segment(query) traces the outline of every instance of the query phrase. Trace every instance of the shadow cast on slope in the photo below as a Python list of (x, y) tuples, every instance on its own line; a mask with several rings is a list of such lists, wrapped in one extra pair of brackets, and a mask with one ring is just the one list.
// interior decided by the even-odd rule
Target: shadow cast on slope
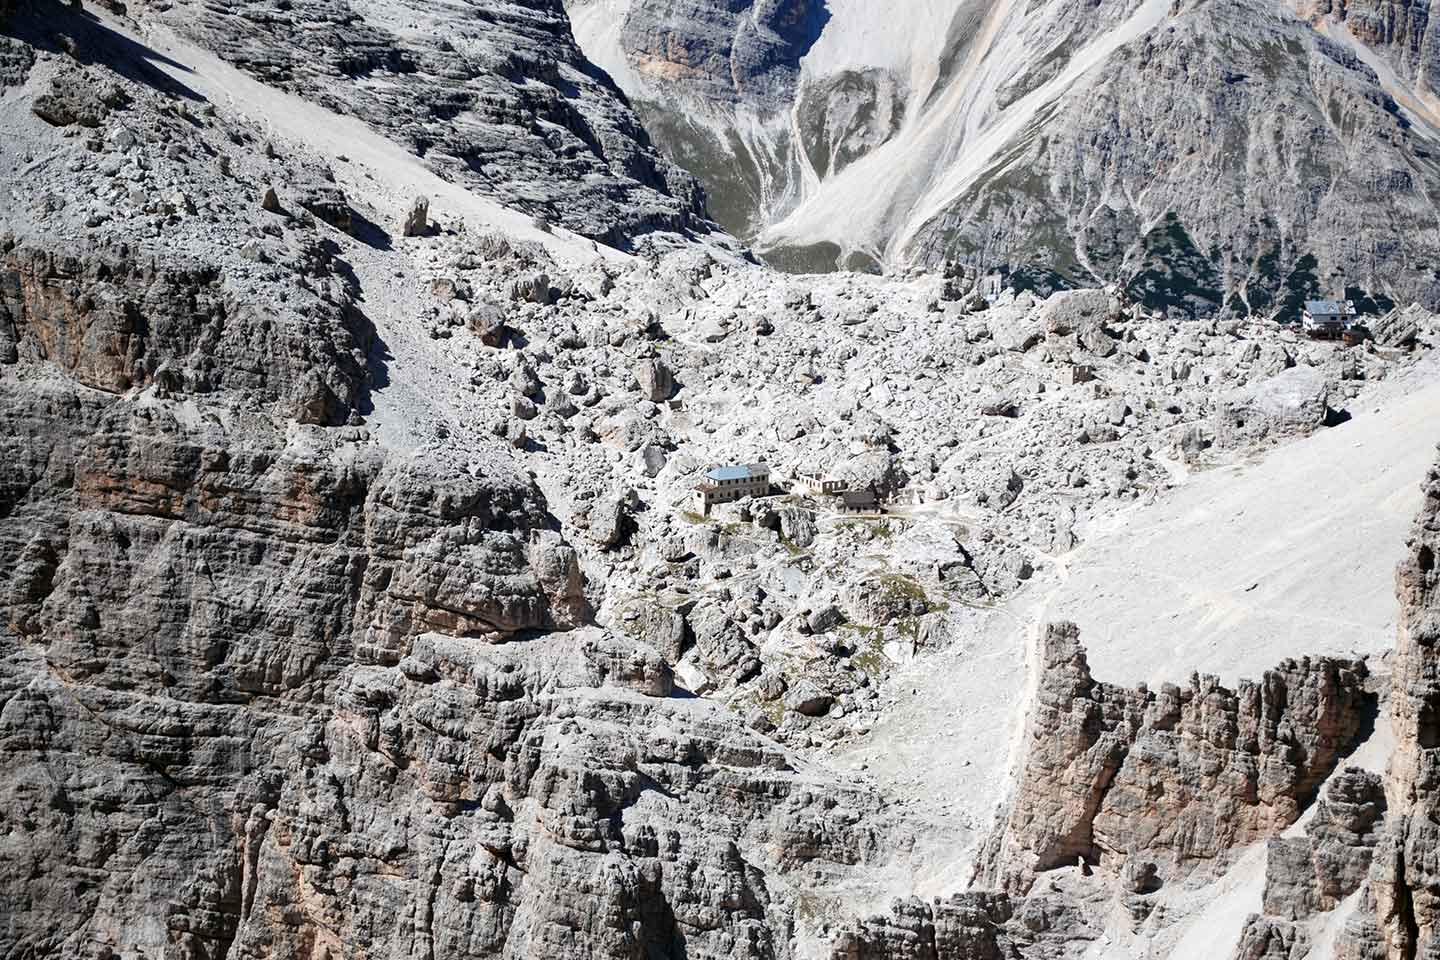
[(84, 66), (103, 66), (134, 82), (150, 87), (166, 95), (203, 103), (207, 99), (189, 86), (154, 65), (160, 64), (187, 74), (193, 73), (192, 69), (108, 27), (94, 15), (56, 0), (22, 0), (17, 11), (7, 19), (0, 22), (0, 33), (21, 41), (39, 50), (68, 56)]

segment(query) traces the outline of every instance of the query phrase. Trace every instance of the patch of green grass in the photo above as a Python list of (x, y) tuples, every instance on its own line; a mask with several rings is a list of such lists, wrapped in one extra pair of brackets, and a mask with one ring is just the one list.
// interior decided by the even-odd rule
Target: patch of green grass
[(836, 525), (837, 530), (853, 531), (857, 532), (868, 529), (873, 538), (889, 541), (894, 538), (896, 531), (889, 520), (852, 519), (840, 520)]
[(883, 675), (891, 665), (889, 659), (884, 652), (884, 646), (886, 642), (886, 628), (879, 626), (845, 623), (840, 626), (841, 630), (857, 634), (856, 650), (849, 658), (851, 664), (871, 677), (878, 677)]
[(922, 585), (912, 577), (904, 574), (889, 573), (881, 575), (878, 580), (888, 598), (901, 598), (909, 600), (918, 600), (928, 605), (929, 599)]
[(756, 691), (750, 690), (730, 700), (729, 705), (733, 712), (742, 717), (752, 708), (758, 707), (777, 728), (782, 723), (786, 710), (782, 698), (771, 700), (763, 700)]
[(681, 510), (680, 517), (688, 522), (698, 524), (706, 524), (710, 523), (710, 517), (702, 515), (689, 510)]
[(811, 551), (796, 544), (782, 533), (779, 536), (779, 541), (782, 547), (793, 557), (807, 556), (811, 555)]

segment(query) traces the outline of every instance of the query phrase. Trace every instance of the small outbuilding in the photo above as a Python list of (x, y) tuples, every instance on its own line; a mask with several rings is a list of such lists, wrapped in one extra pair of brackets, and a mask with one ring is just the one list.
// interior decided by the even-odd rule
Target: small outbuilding
[(846, 491), (841, 494), (841, 509), (843, 513), (856, 514), (879, 513), (881, 509), (874, 491), (868, 488)]
[(839, 496), (845, 491), (848, 485), (844, 480), (833, 477), (819, 471), (813, 472), (800, 472), (796, 474), (795, 492), (802, 493), (813, 497), (828, 496)]

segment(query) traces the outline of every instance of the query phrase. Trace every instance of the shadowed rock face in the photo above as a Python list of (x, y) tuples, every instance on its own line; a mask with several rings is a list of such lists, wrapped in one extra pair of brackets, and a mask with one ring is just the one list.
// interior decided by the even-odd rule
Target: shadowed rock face
[(131, 3), (131, 14), (158, 19), (262, 81), (287, 89), (337, 112), (358, 117), (408, 147), (444, 177), (586, 235), (622, 247), (647, 231), (704, 228), (703, 201), (694, 181), (652, 149), (647, 134), (612, 83), (578, 52), (560, 0), (467, 1), (442, 10), (423, 3), (384, 3), (361, 0), (298, 0), (279, 6), (266, 2), (153, 4)]
[(1014, 955), (1016, 940), (1029, 939), (1009, 897), (1003, 894), (976, 893), (959, 895), (929, 903), (917, 898), (896, 901), (890, 914), (865, 921), (841, 932), (831, 947), (831, 960), (871, 960), (884, 957), (972, 958), (976, 960), (995, 960)]
[(1233, 956), (1233, 960), (1301, 960), (1309, 954), (1311, 943), (1309, 932), (1304, 927), (1259, 916), (1252, 916), (1246, 926)]
[(1386, 804), (1380, 777), (1362, 770), (1349, 767), (1332, 780), (1302, 838), (1273, 838), (1268, 843), (1264, 911), (1268, 916), (1290, 920), (1303, 920), (1313, 914), (1334, 909), (1346, 897), (1358, 889), (1366, 877), (1383, 819)]
[(1350, 747), (1368, 714), (1364, 663), (1327, 659), (1288, 661), (1232, 692), (1212, 677), (1193, 676), (1186, 688), (1165, 684), (1158, 693), (1094, 682), (1073, 624), (1050, 626), (1041, 649), (1043, 669), (1026, 739), (1029, 749), (1014, 802), (1003, 827), (990, 844), (983, 863), (983, 883), (1014, 892), (1028, 892), (1036, 872), (1082, 860), (1115, 866), (1136, 853), (1164, 862), (1171, 879), (1257, 840), (1277, 834), (1295, 820), (1340, 756)]
[(354, 289), (335, 261), (333, 245), (316, 238), (290, 253), (292, 268), (309, 283), (286, 295), (287, 309), (277, 314), (266, 309), (254, 283), (227, 281), (217, 264), (179, 258), (163, 263), (139, 257), (124, 245), (78, 253), (4, 240), (0, 257), (0, 362), (51, 361), (81, 385), (113, 394), (156, 383), (163, 392), (210, 394), (223, 391), (311, 424), (341, 423), (360, 403), (369, 381), (367, 358), (374, 344), (374, 330), (354, 305)]
[(819, 35), (827, 16), (823, 0), (744, 0), (721, 5), (700, 0), (648, 0), (630, 6), (620, 35), (628, 60), (639, 73), (667, 86), (674, 85), (705, 98), (728, 103), (737, 100), (770, 109), (780, 109), (794, 93), (800, 61)]

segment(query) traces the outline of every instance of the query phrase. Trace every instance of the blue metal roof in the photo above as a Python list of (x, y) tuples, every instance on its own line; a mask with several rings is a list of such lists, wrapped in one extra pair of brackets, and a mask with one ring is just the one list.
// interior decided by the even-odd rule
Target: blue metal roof
[(707, 471), (706, 476), (715, 481), (750, 479), (754, 477), (768, 475), (768, 468), (763, 464), (751, 464), (747, 465), (731, 465), (719, 467)]
[(1314, 301), (1306, 301), (1304, 309), (1313, 315), (1337, 315), (1343, 313), (1344, 305), (1340, 301), (1332, 300), (1316, 300)]

